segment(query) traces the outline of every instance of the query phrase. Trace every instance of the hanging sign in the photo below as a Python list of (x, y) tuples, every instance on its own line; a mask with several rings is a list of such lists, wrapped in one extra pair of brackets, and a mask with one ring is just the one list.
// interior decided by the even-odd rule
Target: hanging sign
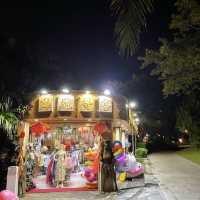
[(103, 96), (99, 96), (99, 112), (110, 112), (108, 113), (112, 112), (112, 99), (109, 97)]
[(94, 97), (91, 95), (84, 95), (80, 97), (79, 106), (80, 113), (81, 112), (92, 112), (94, 109)]
[(74, 96), (70, 95), (59, 95), (58, 97), (58, 101), (57, 110), (60, 111), (74, 111)]
[(47, 95), (41, 95), (39, 98), (39, 107), (38, 111), (41, 112), (47, 112), (52, 111), (53, 107), (53, 96), (49, 94)]

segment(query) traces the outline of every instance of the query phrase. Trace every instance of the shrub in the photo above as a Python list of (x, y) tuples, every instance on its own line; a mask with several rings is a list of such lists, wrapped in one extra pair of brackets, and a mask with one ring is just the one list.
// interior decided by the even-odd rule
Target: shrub
[(136, 157), (139, 158), (146, 158), (147, 156), (148, 150), (145, 148), (140, 148), (136, 149)]
[(142, 142), (138, 143), (137, 144), (137, 148), (146, 148), (146, 144), (144, 143), (140, 143)]

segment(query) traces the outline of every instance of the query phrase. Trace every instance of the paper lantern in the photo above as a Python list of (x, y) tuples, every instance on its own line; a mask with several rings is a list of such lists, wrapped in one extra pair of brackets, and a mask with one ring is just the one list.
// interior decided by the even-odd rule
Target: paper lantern
[(41, 122), (38, 122), (36, 123), (31, 126), (31, 132), (34, 134), (32, 135), (39, 136), (43, 134), (48, 133), (49, 127), (45, 124)]

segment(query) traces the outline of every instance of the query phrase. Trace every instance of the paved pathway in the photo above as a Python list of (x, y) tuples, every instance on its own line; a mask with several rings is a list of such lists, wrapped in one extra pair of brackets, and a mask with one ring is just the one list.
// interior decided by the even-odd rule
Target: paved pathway
[(175, 153), (156, 153), (149, 156), (150, 162), (151, 162), (153, 175), (157, 178), (160, 183), (161, 188), (164, 192), (168, 200), (200, 200), (200, 166), (194, 163), (179, 156)]

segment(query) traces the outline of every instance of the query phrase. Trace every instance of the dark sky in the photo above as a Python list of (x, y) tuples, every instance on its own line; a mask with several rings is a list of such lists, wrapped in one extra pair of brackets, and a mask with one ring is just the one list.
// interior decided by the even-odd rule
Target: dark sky
[[(32, 83), (36, 80), (38, 87), (46, 87), (51, 89), (55, 89), (65, 84), (71, 87), (82, 88), (89, 86), (99, 88), (104, 87), (106, 80), (126, 80), (131, 79), (132, 73), (139, 70), (138, 56), (142, 56), (145, 48), (155, 48), (158, 46), (157, 39), (160, 36), (166, 36), (167, 25), (172, 5), (171, 1), (161, 1), (157, 3), (153, 14), (148, 17), (148, 27), (146, 33), (142, 33), (140, 47), (136, 55), (128, 59), (119, 56), (113, 36), (113, 32), (114, 20), (111, 16), (108, 1), (104, 0), (71, 1), (67, 0), (46, 0), (34, 1), (30, 0), (25, 2), (15, 1), (7, 1), (6, 5), (0, 5), (0, 27), (1, 47), (7, 45), (12, 49), (11, 57), (8, 56), (9, 64), (9, 70), (1, 63), (1, 77), (5, 73), (12, 73), (13, 79), (20, 74), (27, 73), (19, 79), (32, 79)], [(1, 52), (5, 53), (5, 47)]]

